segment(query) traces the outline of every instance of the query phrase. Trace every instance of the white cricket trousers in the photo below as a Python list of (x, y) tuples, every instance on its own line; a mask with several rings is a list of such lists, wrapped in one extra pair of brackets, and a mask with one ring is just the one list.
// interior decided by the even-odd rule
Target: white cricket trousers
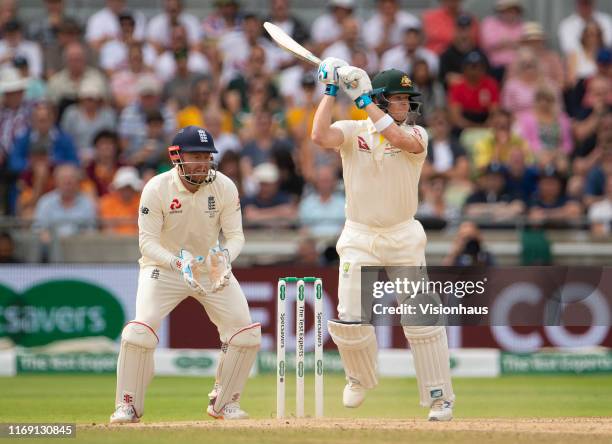
[[(239, 329), (252, 323), (246, 298), (233, 274), (228, 285), (218, 292), (204, 295), (195, 294), (185, 282), (179, 273), (156, 266), (145, 266), (140, 269), (136, 305), (136, 314), (135, 321), (145, 323), (157, 332), (163, 319), (185, 298), (192, 296), (202, 304), (208, 316), (218, 329), (221, 342), (225, 343)], [(199, 326), (193, 325), (194, 334), (198, 334)]]
[(412, 219), (406, 222), (394, 226), (382, 228), (372, 227), (347, 220), (336, 246), (340, 261), (338, 295), (339, 299), (338, 310), (338, 318), (343, 321), (352, 322), (361, 321), (361, 266), (418, 266), (425, 265), (425, 249), (427, 240), (425, 232), (419, 221)]

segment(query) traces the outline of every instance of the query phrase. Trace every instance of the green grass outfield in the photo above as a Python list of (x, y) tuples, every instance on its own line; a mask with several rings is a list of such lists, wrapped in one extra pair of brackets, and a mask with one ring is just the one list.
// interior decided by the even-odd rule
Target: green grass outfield
[[(208, 394), (213, 382), (211, 378), (178, 377), (156, 377), (148, 389), (144, 423), (199, 421), (207, 423), (200, 428), (174, 424), (164, 428), (106, 427), (91, 427), (92, 424), (106, 424), (113, 409), (115, 376), (54, 375), (46, 376), (31, 375), (0, 379), (0, 422), (73, 422), (84, 426), (78, 428), (77, 442), (129, 442), (133, 444), (165, 442), (281, 443), (308, 442), (326, 443), (397, 442), (454, 442), (518, 442), (550, 443), (575, 442), (577, 437), (587, 434), (590, 443), (612, 441), (611, 424), (604, 419), (604, 427), (596, 423), (590, 428), (584, 426), (585, 420), (576, 417), (612, 417), (612, 375), (584, 376), (520, 376), (489, 379), (454, 379), (454, 385), (457, 398), (454, 426), (492, 423), (488, 430), (473, 430), (467, 425), (464, 430), (449, 429), (445, 424), (430, 424), (423, 421), (428, 410), (419, 407), (415, 379), (384, 378), (359, 409), (351, 410), (341, 407), (341, 395), (344, 379), (336, 374), (325, 377), (325, 417), (338, 418), (338, 423), (320, 429), (312, 420), (302, 428), (293, 421), (270, 421), (275, 415), (275, 375), (263, 375), (249, 380), (241, 405), (254, 419), (267, 420), (260, 423), (280, 425), (259, 427), (251, 420), (248, 430), (236, 422), (217, 427), (204, 413)], [(533, 418), (564, 418), (577, 424), (576, 435), (572, 429), (557, 433), (549, 429), (542, 431), (538, 425), (513, 429), (511, 424), (528, 421)], [(404, 419), (416, 430), (384, 429), (385, 419)], [(312, 376), (308, 374), (306, 413), (313, 413)], [(287, 411), (294, 412), (293, 379), (288, 380)], [(349, 419), (373, 418), (371, 425), (354, 427)], [(499, 419), (504, 419), (503, 427), (494, 426)], [(294, 424), (289, 428), (283, 426), (288, 423)]]

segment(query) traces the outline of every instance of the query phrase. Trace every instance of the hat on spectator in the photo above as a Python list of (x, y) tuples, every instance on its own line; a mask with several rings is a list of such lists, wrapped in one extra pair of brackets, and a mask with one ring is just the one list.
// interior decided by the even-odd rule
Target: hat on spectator
[(456, 21), (456, 25), (459, 27), (464, 28), (469, 27), (472, 25), (473, 19), (471, 15), (467, 14), (461, 14), (457, 17)]
[(104, 96), (104, 88), (99, 81), (91, 79), (85, 79), (81, 84), (78, 91), (78, 97), (81, 98), (102, 99)]
[(499, 11), (508, 9), (513, 8), (517, 8), (521, 10), (523, 9), (523, 4), (521, 0), (497, 0), (495, 8)]
[(545, 39), (545, 34), (541, 25), (537, 22), (526, 22), (523, 27), (522, 40), (525, 41), (540, 41)]
[(28, 79), (23, 77), (22, 77), (18, 70), (13, 67), (6, 67), (0, 71), (0, 93), (4, 94), (5, 93), (20, 91), (27, 89)]
[(560, 172), (552, 165), (547, 165), (542, 169), (540, 174), (539, 176), (539, 180), (550, 178), (556, 179), (562, 183), (565, 179), (564, 175)]
[(470, 52), (464, 57), (463, 61), (463, 65), (477, 65), (484, 64), (485, 60), (483, 56), (479, 51), (474, 50)]
[(253, 172), (253, 176), (257, 183), (276, 183), (279, 179), (279, 173), (278, 169), (275, 164), (269, 163), (263, 163), (254, 168)]
[(482, 175), (493, 174), (505, 175), (505, 170), (503, 165), (497, 162), (491, 162), (486, 166), (482, 172)]
[(156, 78), (150, 75), (146, 75), (139, 78), (137, 85), (137, 91), (139, 95), (157, 95), (161, 93), (161, 86), (159, 82), (158, 82)]
[(135, 191), (140, 191), (142, 188), (142, 181), (139, 176), (136, 168), (127, 166), (125, 166), (118, 169), (115, 174), (112, 182), (111, 186), (113, 190), (117, 190), (122, 188), (128, 186), (132, 187)]
[(28, 67), (28, 59), (20, 55), (16, 55), (13, 59), (12, 62), (14, 67), (19, 68)]
[(612, 50), (608, 49), (610, 48), (600, 48), (597, 54), (596, 60), (598, 64), (608, 65), (612, 63)]
[(15, 32), (20, 31), (22, 30), (22, 26), (20, 22), (14, 19), (7, 22), (6, 22), (3, 28), (4, 33), (5, 32)]
[(346, 9), (354, 9), (354, 0), (330, 0), (329, 2), (329, 6), (332, 7), (338, 7)]

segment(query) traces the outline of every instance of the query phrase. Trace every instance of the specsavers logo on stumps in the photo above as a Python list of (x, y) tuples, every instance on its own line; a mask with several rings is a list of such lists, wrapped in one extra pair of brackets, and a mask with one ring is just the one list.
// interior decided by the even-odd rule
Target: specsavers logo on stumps
[(72, 280), (55, 280), (36, 285), (19, 294), (7, 287), (0, 286), (0, 337), (9, 338), (16, 344), (26, 347), (42, 346), (55, 341), (87, 337), (104, 336), (114, 340), (118, 338), (125, 322), (125, 314), (120, 302), (109, 292), (105, 289), (85, 282)]

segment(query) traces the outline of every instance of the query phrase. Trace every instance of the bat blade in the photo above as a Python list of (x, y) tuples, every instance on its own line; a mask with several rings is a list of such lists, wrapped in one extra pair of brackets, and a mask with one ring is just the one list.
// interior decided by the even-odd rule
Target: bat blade
[(288, 35), (279, 27), (269, 22), (266, 22), (262, 25), (274, 41), (282, 48), (291, 53), (295, 56), (314, 65), (318, 66), (321, 62), (321, 60), (305, 48), (298, 43)]

